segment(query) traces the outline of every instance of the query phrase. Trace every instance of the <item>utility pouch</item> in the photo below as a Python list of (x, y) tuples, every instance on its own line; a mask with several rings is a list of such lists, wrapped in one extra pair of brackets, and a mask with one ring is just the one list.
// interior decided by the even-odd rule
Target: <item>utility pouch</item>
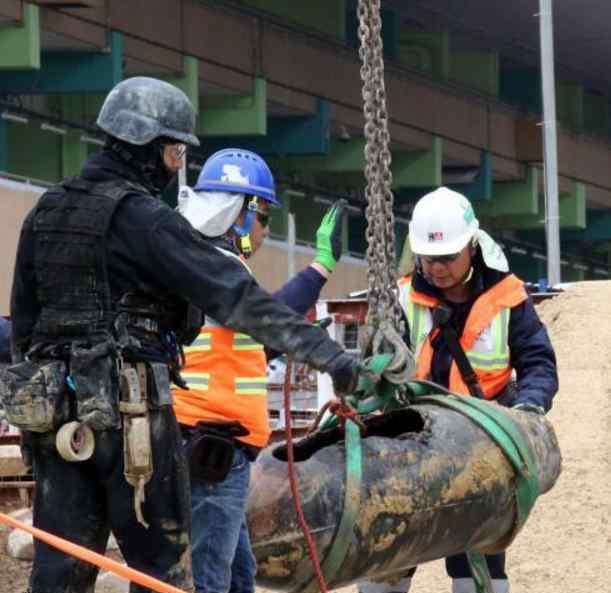
[(78, 420), (88, 424), (93, 430), (100, 431), (119, 428), (121, 424), (119, 409), (119, 382), (117, 362), (117, 351), (114, 343), (107, 341), (92, 346), (81, 342), (74, 342), (71, 347), (70, 372), (76, 395)]
[(149, 409), (153, 410), (172, 405), (173, 401), (172, 394), (170, 388), (169, 370), (167, 365), (163, 363), (148, 363), (149, 382), (151, 385), (149, 389), (148, 402)]
[(176, 336), (179, 344), (186, 345), (192, 344), (198, 336), (201, 328), (204, 323), (204, 316), (201, 310), (195, 306), (189, 303), (186, 308), (186, 312)]
[(124, 424), (124, 456), (125, 474), (130, 476), (129, 483), (136, 482), (137, 486), (142, 478), (146, 484), (152, 475), (152, 454), (150, 434), (150, 424), (148, 416), (144, 416), (128, 416)]
[(120, 385), (121, 402), (119, 407), (123, 417), (124, 476), (127, 482), (134, 487), (134, 508), (138, 522), (148, 529), (149, 524), (145, 521), (142, 510), (142, 505), (145, 500), (145, 486), (150, 480), (153, 474), (153, 461), (150, 428), (150, 421), (147, 404), (148, 394), (147, 364), (141, 362), (134, 364), (125, 364), (121, 372)]
[(230, 471), (234, 460), (236, 444), (235, 437), (240, 436), (245, 436), (250, 433), (239, 422), (223, 423), (205, 423), (201, 422), (196, 427), (187, 443), (186, 452), (190, 473), (193, 478), (204, 480), (211, 483), (223, 482)]
[(69, 403), (67, 395), (66, 378), (67, 372), (65, 363), (61, 360), (41, 361), (33, 361), (27, 360), (7, 367), (0, 376), (0, 400), (5, 409), (7, 421), (21, 430), (41, 433), (53, 431), (67, 421), (69, 417)]

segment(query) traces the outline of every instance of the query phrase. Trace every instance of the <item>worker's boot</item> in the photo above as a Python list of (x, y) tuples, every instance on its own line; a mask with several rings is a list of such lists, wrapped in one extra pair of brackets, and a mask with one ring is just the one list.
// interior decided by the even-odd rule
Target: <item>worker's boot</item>
[[(452, 580), (452, 593), (478, 593), (475, 585), (475, 581), (471, 578), (458, 578)], [(492, 579), (493, 593), (510, 593), (509, 581), (506, 579)]]
[(405, 577), (393, 581), (377, 582), (366, 580), (360, 581), (357, 585), (358, 593), (408, 593), (411, 585), (411, 577)]

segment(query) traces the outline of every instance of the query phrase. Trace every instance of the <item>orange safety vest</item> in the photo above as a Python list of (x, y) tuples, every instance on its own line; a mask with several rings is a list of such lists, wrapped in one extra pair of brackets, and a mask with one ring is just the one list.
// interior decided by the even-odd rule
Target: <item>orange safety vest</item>
[[(267, 446), (271, 430), (269, 424), (267, 393), (267, 361), (263, 346), (247, 335), (216, 325), (213, 321), (202, 327), (197, 339), (189, 346), (184, 349), (186, 361), (181, 373), (189, 389), (173, 388), (174, 409), (178, 422), (192, 427), (201, 421), (237, 421), (250, 432), (247, 436), (237, 438), (241, 441), (260, 448)], [(226, 255), (237, 258), (252, 276), (252, 271), (242, 257), (222, 250)]]
[[(512, 371), (508, 338), (510, 310), (528, 298), (522, 281), (511, 274), (479, 296), (472, 307), (468, 316), (459, 342), (471, 364), (487, 399), (494, 399), (509, 383)], [(410, 328), (410, 341), (415, 353), (417, 362), (416, 379), (425, 380), (430, 379), (433, 356), (433, 348), (431, 342), (439, 330), (433, 328), (431, 309), (439, 305), (439, 300), (434, 297), (418, 292), (411, 287), (411, 277), (406, 277), (399, 280), (400, 302), (407, 317)], [(451, 366), (448, 388), (455, 393), (469, 395), (469, 390), (461, 376), (457, 364), (453, 361)]]
[(248, 435), (238, 439), (257, 448), (266, 446), (270, 433), (267, 397), (267, 361), (263, 347), (249, 336), (223, 327), (207, 326), (201, 328), (198, 338), (189, 346), (185, 348), (186, 362), (181, 374), (190, 389), (173, 388), (174, 409), (178, 422), (192, 427), (201, 421), (238, 421), (249, 431)]

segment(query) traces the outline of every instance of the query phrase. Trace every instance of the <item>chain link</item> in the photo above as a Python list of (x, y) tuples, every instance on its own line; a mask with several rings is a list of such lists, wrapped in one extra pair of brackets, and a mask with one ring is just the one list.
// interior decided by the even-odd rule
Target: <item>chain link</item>
[(368, 204), (366, 209), (367, 227), (368, 294), (367, 341), (374, 353), (380, 348), (381, 340), (378, 329), (388, 327), (403, 333), (403, 318), (398, 299), (396, 269), (395, 238), (390, 144), (384, 74), (383, 48), (381, 30), (380, 0), (359, 0), (358, 5), (362, 90), (364, 116), (366, 197)]

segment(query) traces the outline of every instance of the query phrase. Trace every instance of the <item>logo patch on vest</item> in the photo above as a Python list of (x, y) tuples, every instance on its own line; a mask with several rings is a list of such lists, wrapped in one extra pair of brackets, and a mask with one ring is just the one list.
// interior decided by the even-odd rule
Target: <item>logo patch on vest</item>
[(491, 352), (494, 348), (494, 344), (493, 339), (492, 328), (489, 326), (482, 331), (477, 337), (474, 344), (474, 349), (480, 352)]

